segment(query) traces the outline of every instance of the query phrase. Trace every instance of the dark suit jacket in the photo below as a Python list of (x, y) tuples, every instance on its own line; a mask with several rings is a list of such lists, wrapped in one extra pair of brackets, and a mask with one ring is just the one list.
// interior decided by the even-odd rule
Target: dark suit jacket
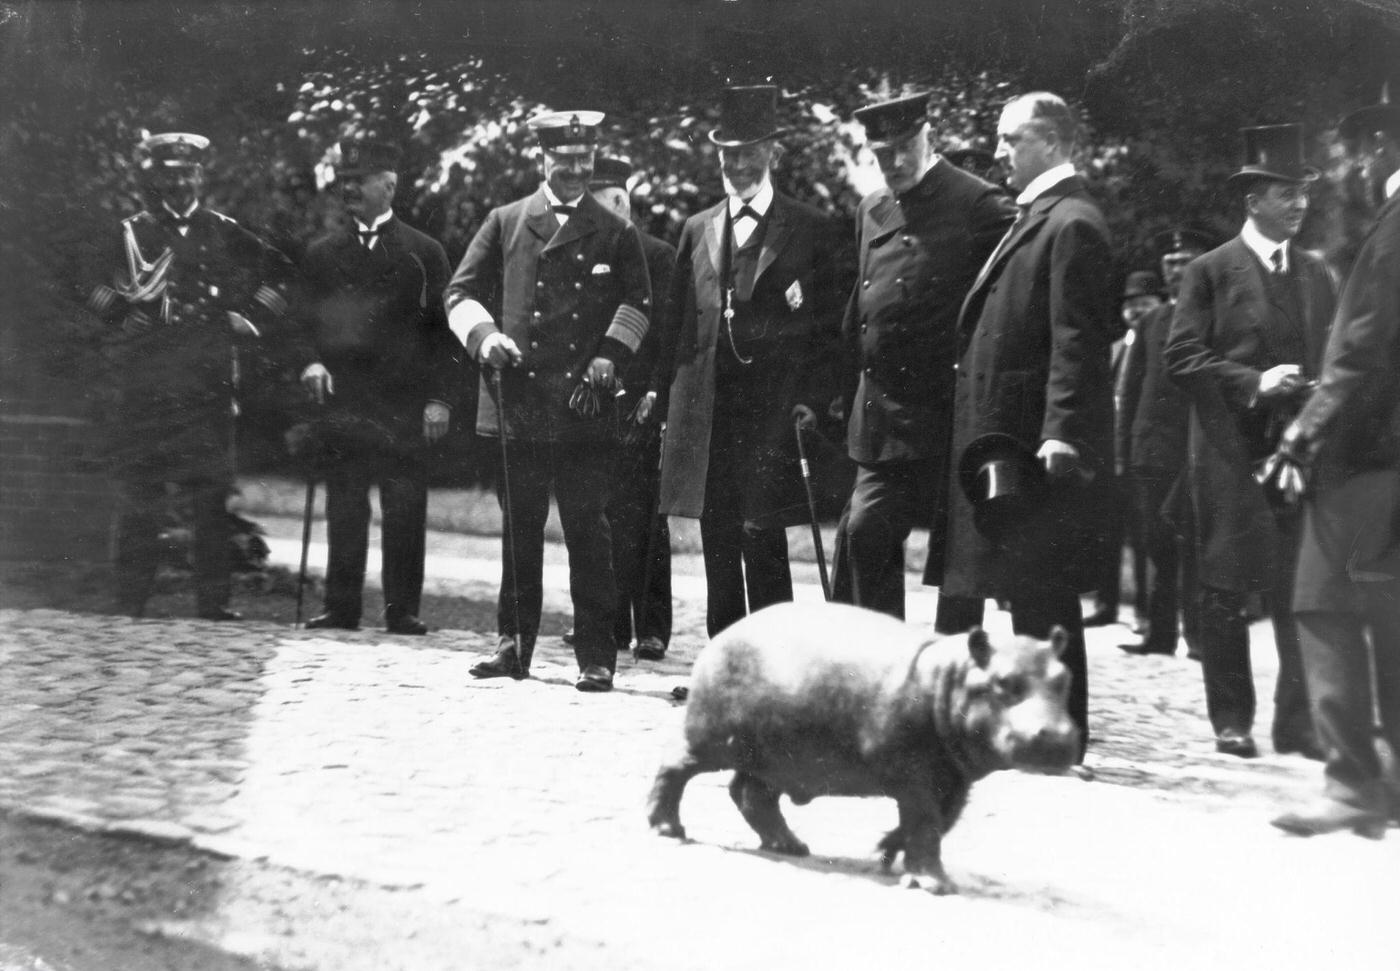
[(1189, 398), (1171, 381), (1166, 371), (1163, 353), (1175, 306), (1174, 302), (1167, 302), (1150, 312), (1141, 322), (1138, 337), (1130, 351), (1130, 357), (1141, 357), (1141, 375), (1131, 408), (1126, 412), (1130, 422), (1127, 450), (1127, 467), (1130, 472), (1145, 474), (1175, 474), (1185, 467), (1187, 426), (1190, 404)]
[[(745, 486), (741, 500), (743, 516), (752, 520), (800, 521), (805, 511), (791, 412), (798, 401), (822, 412), (835, 393), (815, 367), (823, 342), (834, 336), (838, 299), (833, 269), (831, 226), (825, 214), (776, 192), (760, 248), (752, 297), (746, 309), (751, 332), (763, 335), (746, 387), (724, 392), (748, 395), (744, 455), (732, 457)], [(683, 228), (668, 306), (667, 334), (675, 341), (662, 466), (661, 512), (697, 519), (703, 509), (716, 403), (716, 355), (734, 353), (721, 337), (721, 266), (727, 200), (691, 217)]]
[(422, 420), (424, 405), (434, 399), (454, 408), (459, 402), (463, 378), (461, 347), (448, 328), (441, 296), (449, 268), (441, 244), (393, 217), (384, 225), (375, 248), (367, 250), (353, 233), (334, 233), (320, 237), (309, 246), (303, 265), (305, 293), (301, 309), (315, 348), (315, 356), (331, 373), (335, 392), (327, 400), (322, 427), (329, 434), (341, 433), (402, 451), (423, 447)]
[[(624, 367), (641, 342), (651, 310), (651, 292), (640, 235), (632, 224), (604, 208), (586, 192), (565, 226), (560, 227), (542, 187), (530, 196), (491, 211), (469, 246), (444, 294), (448, 311), (465, 299), (475, 299), (494, 315), (494, 323), (477, 326), (467, 337), (466, 348), (473, 361), (485, 336), (499, 329), (513, 340), (524, 355), (520, 364), (503, 372), (508, 431), (512, 438), (552, 441), (595, 441), (616, 439), (618, 410), (612, 395), (601, 395), (599, 415), (585, 418), (568, 407), (593, 357), (604, 357)], [(499, 435), (498, 411), (491, 382), (483, 375), (478, 400), (477, 433), (492, 436)]]
[(944, 161), (940, 161), (900, 200), (884, 188), (864, 198), (856, 215), (859, 274), (842, 324), (850, 362), (855, 368), (847, 395), (847, 447), (851, 459), (861, 463), (914, 460), (947, 453), (952, 401), (952, 376), (957, 357), (957, 314), (977, 273), (1014, 218), (1016, 208), (999, 188)]
[(1263, 265), (1239, 236), (1193, 261), (1185, 271), (1164, 354), (1170, 375), (1192, 400), (1188, 448), (1190, 494), (1196, 518), (1201, 582), (1220, 589), (1242, 591), (1267, 589), (1272, 567), (1279, 554), (1280, 531), (1260, 485), (1253, 478), (1254, 464), (1272, 452), (1289, 416), (1290, 403), (1274, 404), (1254, 401), (1262, 372), (1278, 364), (1299, 364), (1307, 377), (1315, 377), (1335, 299), (1332, 281), (1322, 261), (1295, 247), (1289, 247), (1304, 319), (1296, 325), (1285, 321), (1270, 302)]
[[(294, 270), (284, 256), (226, 216), (202, 206), (193, 211), (184, 235), (164, 213), (142, 212), (123, 221), (121, 240), (114, 240), (109, 279), (94, 289), (88, 303), (107, 325), (103, 341), (121, 397), (113, 414), (119, 429), (107, 437), (106, 448), (116, 477), (193, 478), (225, 479), (232, 476), (234, 353), (242, 339), (234, 335), (228, 316), (231, 311), (249, 319), (269, 341), (283, 325)], [(149, 287), (132, 287), (133, 265)], [(141, 265), (163, 267), (152, 273), (142, 273)]]
[[(1077, 176), (1056, 184), (1032, 202), (1024, 218), (1015, 225), (967, 296), (959, 321), (961, 351), (956, 380), (948, 552), (944, 591), (964, 596), (1025, 596), (1028, 583), (1042, 586), (1050, 578), (1084, 591), (1097, 585), (1103, 544), (1105, 495), (1111, 477), (1113, 405), (1109, 350), (1121, 327), (1112, 291), (1112, 258), (1105, 221)], [(956, 476), (957, 461), (970, 443), (987, 433), (1006, 433), (1034, 452), (1045, 439), (1057, 439), (1077, 446), (1084, 466), (1097, 475), (1090, 488), (1071, 482), (1054, 483), (1029, 523), (1010, 542), (994, 542), (977, 529), (974, 511)]]

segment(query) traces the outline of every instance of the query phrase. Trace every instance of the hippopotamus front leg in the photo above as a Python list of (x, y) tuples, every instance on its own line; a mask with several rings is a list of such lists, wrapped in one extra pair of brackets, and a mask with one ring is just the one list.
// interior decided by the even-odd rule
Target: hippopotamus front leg
[(779, 800), (781, 793), (756, 776), (742, 771), (737, 771), (729, 787), (731, 797), (750, 826), (761, 838), (761, 849), (786, 855), (805, 856), (810, 852), (808, 846), (795, 836), (788, 826), (779, 806)]
[(929, 789), (902, 792), (896, 795), (900, 819), (899, 826), (881, 841), (882, 863), (888, 867), (899, 850), (903, 848), (905, 873), (901, 880), (901, 886), (926, 890), (936, 895), (954, 894), (958, 888), (944, 870), (941, 861), (941, 842), (944, 831), (944, 821), (936, 799)]
[(682, 750), (658, 770), (648, 800), (648, 822), (651, 829), (659, 835), (679, 839), (685, 839), (685, 830), (679, 818), (679, 808), (686, 785), (691, 778), (708, 768), (687, 751)]

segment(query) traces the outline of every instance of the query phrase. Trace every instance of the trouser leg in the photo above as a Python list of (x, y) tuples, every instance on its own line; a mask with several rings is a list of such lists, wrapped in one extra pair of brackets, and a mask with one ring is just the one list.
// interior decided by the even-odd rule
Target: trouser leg
[(382, 559), (381, 563), (386, 618), (420, 613), (426, 551), (427, 469), (416, 457), (396, 459), (381, 471), (379, 481), (382, 516)]
[(158, 537), (165, 505), (164, 483), (141, 480), (121, 481), (118, 486), (115, 547), (115, 567), (118, 607), (125, 612), (139, 613), (153, 592), (160, 551)]
[(553, 445), (553, 484), (570, 565), (570, 587), (574, 616), (574, 651), (580, 668), (599, 664), (611, 671), (616, 669), (617, 647), (613, 630), (618, 593), (612, 563), (612, 536), (606, 510), (614, 468), (614, 457), (608, 444), (591, 442)]
[(1274, 699), (1274, 714), (1272, 734), (1275, 747), (1297, 748), (1309, 746), (1313, 739), (1313, 729), (1306, 684), (1299, 650), (1298, 631), (1292, 608), (1292, 599), (1299, 541), (1299, 521), (1295, 515), (1281, 522), (1282, 541), (1273, 568), (1270, 593), (1271, 617), (1279, 663)]
[[(497, 497), (503, 514), (501, 583), (498, 604), (498, 632), (505, 635), (519, 635), (522, 646), (532, 648), (538, 632), (542, 602), (542, 582), (544, 530), (549, 508), (550, 463), (547, 442), (510, 441), (508, 479), (497, 476)], [(504, 488), (509, 484), (509, 514)]]
[(1251, 666), (1248, 624), (1244, 614), (1246, 598), (1244, 593), (1204, 587), (1201, 596), (1201, 638), (1202, 665), (1208, 714), (1215, 734), (1230, 729), (1246, 734), (1252, 731), (1256, 702)]
[(370, 498), (371, 472), (361, 460), (347, 460), (328, 472), (326, 479), (326, 514), (328, 545), (328, 558), (324, 607), (327, 612), (358, 622), (360, 617), (368, 547), (368, 533), (371, 515)]
[(984, 623), (985, 600), (981, 598), (963, 597), (944, 594), (940, 589), (936, 610), (934, 627), (936, 632), (942, 634), (955, 634), (965, 632)]
[(624, 445), (617, 450), (617, 468), (606, 512), (611, 530), (613, 562), (617, 591), (613, 637), (620, 644), (627, 644), (635, 635), (641, 637), (641, 611), (647, 594), (640, 588), (647, 567), (645, 562), (654, 497), (646, 464), (651, 455), (650, 451), (638, 447)]
[(1135, 514), (1138, 519), (1141, 542), (1146, 561), (1147, 619), (1145, 642), (1155, 649), (1175, 651), (1178, 637), (1178, 601), (1179, 575), (1178, 542), (1173, 528), (1159, 515), (1169, 483), (1158, 476), (1145, 476), (1135, 480)]
[(745, 522), (741, 535), (745, 582), (749, 613), (773, 604), (792, 601), (793, 595), (786, 531), (783, 527), (761, 527)]
[(1302, 666), (1306, 674), (1317, 740), (1326, 756), (1325, 773), (1327, 796), (1354, 805), (1371, 808), (1380, 799), (1379, 784), (1380, 768), (1372, 733), (1371, 676), (1363, 616), (1346, 613), (1303, 612), (1296, 615)]
[(227, 509), (228, 485), (225, 481), (198, 480), (189, 484), (193, 515), (193, 539), (197, 610), (201, 613), (220, 611), (227, 607), (231, 590), (229, 545), (231, 540)]
[(1087, 703), (1088, 699), (1087, 658), (1081, 605), (1076, 591), (1059, 588), (1049, 588), (1032, 595), (1012, 598), (1011, 607), (1013, 631), (1017, 634), (1046, 640), (1055, 625), (1063, 627), (1069, 638), (1061, 659), (1070, 673), (1070, 688), (1067, 701), (1068, 714), (1081, 733), (1079, 761), (1082, 761), (1088, 738)]
[(839, 530), (843, 543), (839, 563), (841, 579), (833, 584), (833, 598), (904, 619), (906, 610), (904, 582), (904, 546), (915, 520), (918, 483), (915, 466), (904, 463), (884, 465), (862, 465), (858, 467), (852, 494), (843, 516)]

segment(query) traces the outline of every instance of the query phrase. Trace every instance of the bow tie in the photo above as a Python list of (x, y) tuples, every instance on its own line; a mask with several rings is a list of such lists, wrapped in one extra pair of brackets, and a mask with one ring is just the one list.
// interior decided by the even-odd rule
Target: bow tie
[(576, 206), (563, 204), (557, 204), (551, 206), (552, 211), (557, 214), (568, 216), (574, 214), (577, 208)]
[(746, 217), (758, 222), (761, 218), (759, 213), (749, 205), (745, 204), (740, 207), (738, 212), (734, 217), (735, 222)]

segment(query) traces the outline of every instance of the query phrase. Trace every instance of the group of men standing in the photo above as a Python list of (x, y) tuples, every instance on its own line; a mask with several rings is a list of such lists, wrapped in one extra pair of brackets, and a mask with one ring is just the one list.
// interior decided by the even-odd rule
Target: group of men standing
[[(1254, 755), (1246, 598), (1267, 591), (1281, 658), (1274, 748), (1324, 757), (1342, 795), (1285, 828), (1311, 832), (1373, 823), (1378, 772), (1353, 711), (1377, 668), (1393, 746), (1400, 686), (1389, 552), (1400, 458), (1371, 446), (1400, 438), (1388, 372), (1400, 328), (1393, 272), (1397, 230), (1393, 198), (1360, 258), (1333, 330), (1334, 285), (1320, 260), (1290, 244), (1306, 211), (1308, 182), (1297, 125), (1247, 129), (1246, 164), (1231, 179), (1247, 210), (1241, 236), (1213, 250), (1178, 235), (1163, 261), (1169, 300), (1143, 317), (1124, 364), (1135, 376), (1131, 460), (1114, 454), (1115, 344), (1124, 331), (1112, 290), (1113, 253), (1105, 220), (1073, 166), (1078, 121), (1063, 99), (1043, 91), (1015, 98), (1001, 111), (996, 150), (1015, 196), (939, 156), (922, 94), (857, 110), (887, 186), (863, 200), (856, 217), (857, 278), (847, 291), (835, 272), (838, 243), (822, 213), (776, 192), (771, 176), (782, 145), (774, 86), (727, 88), (714, 132), (725, 199), (687, 220), (676, 251), (631, 223), (625, 161), (596, 158), (602, 114), (557, 111), (534, 117), (545, 177), (536, 193), (491, 211), (453, 274), (439, 245), (393, 217), (397, 153), (375, 142), (343, 145), (337, 179), (353, 229), (313, 243), (296, 282), (276, 254), (175, 190), (207, 146), (194, 136), (160, 136), (145, 145), (157, 206), (126, 223), (124, 260), (92, 303), (125, 334), (179, 337), (187, 271), (202, 291), (193, 304), (227, 313), (229, 327), (207, 328), (226, 367), (230, 333), (257, 333), (248, 308), (279, 312), (295, 288), (303, 385), (324, 410), (317, 432), (327, 480), (331, 547), (325, 610), (307, 626), (353, 628), (360, 623), (371, 483), (384, 503), (386, 628), (420, 635), (426, 473), (421, 450), (444, 436), (462, 396), (464, 355), (481, 368), (476, 432), (500, 445), (497, 493), (503, 516), (498, 652), (472, 669), (475, 677), (527, 677), (540, 626), (544, 524), (554, 496), (568, 548), (579, 691), (610, 690), (619, 649), (635, 634), (638, 657), (660, 658), (670, 634), (668, 514), (700, 520), (711, 636), (747, 613), (793, 597), (785, 530), (806, 517), (798, 451), (820, 416), (843, 418), (856, 482), (837, 529), (831, 597), (903, 618), (904, 544), (915, 525), (931, 530), (925, 582), (940, 587), (937, 628), (956, 633), (980, 623), (986, 598), (1008, 603), (1016, 632), (1044, 638), (1057, 626), (1068, 634), (1069, 710), (1088, 744), (1088, 688), (1080, 594), (1102, 584), (1115, 476), (1127, 474), (1155, 589), (1139, 654), (1175, 651), (1178, 601), (1199, 602), (1199, 622), (1187, 629), (1204, 662), (1209, 713), (1221, 752)], [(1388, 107), (1364, 116), (1367, 171), (1394, 197), (1400, 122)], [(246, 284), (214, 284), (210, 256), (190, 252), (183, 221), (211, 223)], [(152, 573), (134, 522), (119, 558), (126, 609), (138, 614)], [(201, 615), (230, 617), (213, 553), (201, 560)], [(133, 483), (177, 479), (227, 487), (226, 475), (142, 468)], [(1197, 564), (1198, 580), (1178, 584), (1180, 558)], [(1318, 470), (1303, 503), (1299, 468)], [(128, 396), (160, 410), (149, 389)]]

